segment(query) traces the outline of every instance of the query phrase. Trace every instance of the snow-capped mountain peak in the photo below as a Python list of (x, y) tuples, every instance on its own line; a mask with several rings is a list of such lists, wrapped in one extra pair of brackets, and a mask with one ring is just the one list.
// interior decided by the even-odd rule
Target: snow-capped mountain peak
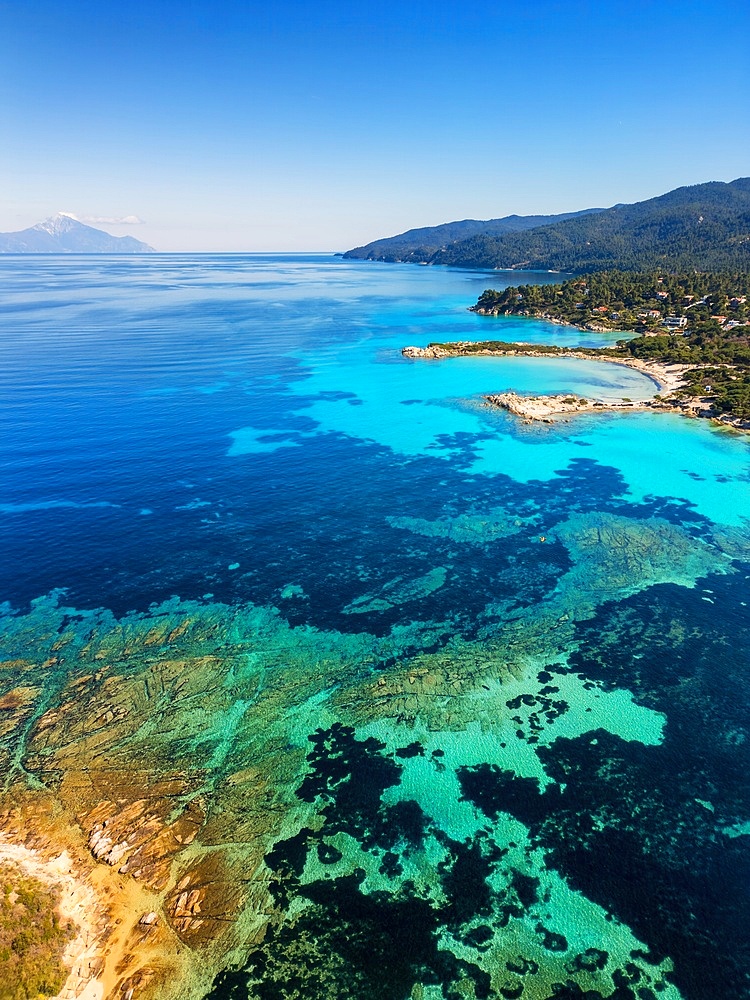
[(82, 223), (68, 213), (59, 213), (23, 231), (11, 233), (0, 233), (0, 253), (147, 253), (154, 252), (152, 247), (129, 236), (118, 237)]
[(34, 229), (45, 232), (53, 236), (63, 233), (69, 232), (82, 224), (68, 213), (58, 213), (31, 227)]

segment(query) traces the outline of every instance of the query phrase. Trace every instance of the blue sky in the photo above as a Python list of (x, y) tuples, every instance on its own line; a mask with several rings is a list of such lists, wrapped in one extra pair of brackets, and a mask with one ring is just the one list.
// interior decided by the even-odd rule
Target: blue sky
[(750, 175), (750, 5), (744, 0), (634, 2), (471, 2), (367, 0), (182, 1), (0, 0), (0, 231), (18, 230), (60, 210), (87, 220), (138, 217), (143, 224), (93, 223), (118, 234), (130, 233), (163, 250), (340, 250), (413, 227), (457, 219), (558, 212), (647, 198), (685, 184)]

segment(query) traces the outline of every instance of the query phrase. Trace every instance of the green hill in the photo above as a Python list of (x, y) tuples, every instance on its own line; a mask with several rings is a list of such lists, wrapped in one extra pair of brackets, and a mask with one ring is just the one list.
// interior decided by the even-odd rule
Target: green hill
[(750, 178), (741, 178), (729, 183), (713, 182), (680, 188), (650, 200), (587, 213), (518, 231), (493, 234), (485, 230), (455, 241), (421, 257), (426, 263), (478, 268), (500, 268), (586, 272), (601, 270), (644, 271), (667, 269), (674, 271), (706, 270), (750, 272)]
[(531, 216), (510, 215), (502, 218), (487, 220), (466, 220), (451, 222), (436, 226), (413, 229), (395, 236), (374, 241), (364, 246), (350, 250), (343, 254), (344, 258), (417, 263), (426, 262), (442, 249), (479, 235), (496, 236), (541, 227), (603, 210), (601, 209), (588, 209), (580, 212), (546, 216), (537, 215)]

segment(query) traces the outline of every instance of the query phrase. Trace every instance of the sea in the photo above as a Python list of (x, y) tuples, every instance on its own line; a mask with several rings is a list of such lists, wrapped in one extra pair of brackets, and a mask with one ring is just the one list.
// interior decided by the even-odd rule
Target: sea
[(406, 359), (403, 346), (478, 339), (597, 346), (619, 338), (524, 318), (479, 316), (468, 311), (484, 288), (562, 280), (560, 275), (391, 265), (318, 254), (156, 256), (5, 256), (0, 259), (0, 767), (4, 776), (1, 823), (25, 802), (53, 840), (63, 815), (122, 884), (134, 882), (151, 892), (160, 936), (134, 979), (139, 952), (116, 973), (123, 993), (211, 1000), (471, 1000), (475, 998), (662, 1000), (750, 997), (750, 437), (666, 412), (607, 412), (533, 425), (485, 404), (488, 392), (559, 393), (637, 403), (658, 390), (645, 373), (589, 360), (514, 356)]

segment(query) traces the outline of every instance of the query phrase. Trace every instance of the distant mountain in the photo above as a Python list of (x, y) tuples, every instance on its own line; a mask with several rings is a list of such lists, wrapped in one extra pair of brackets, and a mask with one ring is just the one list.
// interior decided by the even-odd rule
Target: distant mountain
[(592, 208), (573, 213), (545, 216), (541, 215), (527, 216), (512, 215), (501, 218), (488, 220), (466, 220), (446, 223), (437, 226), (413, 229), (395, 236), (374, 241), (364, 246), (350, 250), (343, 254), (344, 258), (418, 263), (430, 261), (437, 252), (474, 236), (494, 236), (536, 228), (604, 210)]
[(155, 252), (152, 247), (130, 236), (116, 237), (95, 228), (83, 224), (67, 215), (59, 214), (25, 230), (9, 233), (0, 233), (0, 253), (150, 253)]
[(497, 234), (479, 232), (423, 255), (426, 263), (478, 268), (502, 268), (580, 272), (604, 270), (642, 271), (667, 268), (673, 271), (732, 271), (750, 272), (750, 178), (741, 178), (728, 183), (714, 182), (679, 188), (650, 200), (582, 214), (548, 224)]

